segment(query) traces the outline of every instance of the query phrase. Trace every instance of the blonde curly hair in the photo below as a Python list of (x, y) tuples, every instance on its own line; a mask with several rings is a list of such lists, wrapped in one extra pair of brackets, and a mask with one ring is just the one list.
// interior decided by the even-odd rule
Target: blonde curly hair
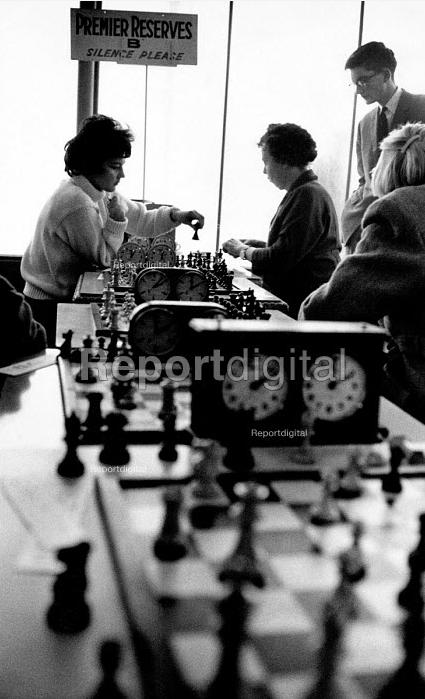
[(375, 196), (380, 197), (396, 189), (401, 187), (425, 184), (425, 123), (408, 123), (396, 129), (392, 130), (386, 138), (380, 144), (381, 153), (377, 164), (373, 171), (372, 178), (372, 191)]

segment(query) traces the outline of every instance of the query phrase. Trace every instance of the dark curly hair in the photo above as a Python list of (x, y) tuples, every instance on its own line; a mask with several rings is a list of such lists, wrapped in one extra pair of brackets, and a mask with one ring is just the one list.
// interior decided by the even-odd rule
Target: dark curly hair
[(314, 160), (317, 156), (317, 151), (316, 144), (309, 133), (305, 129), (295, 124), (287, 123), (285, 124), (270, 124), (267, 129), (266, 133), (262, 136), (258, 144), (260, 148), (267, 148), (271, 156), (278, 162), (297, 167), (303, 167)]
[(385, 46), (384, 43), (373, 41), (361, 46), (352, 53), (345, 64), (345, 69), (352, 69), (364, 67), (368, 70), (380, 72), (388, 68), (393, 76), (397, 63), (393, 51)]
[(82, 174), (86, 176), (100, 173), (105, 161), (116, 158), (128, 158), (131, 154), (131, 143), (134, 139), (132, 132), (113, 119), (103, 115), (95, 115), (86, 119), (77, 135), (65, 144), (65, 170), (70, 176)]

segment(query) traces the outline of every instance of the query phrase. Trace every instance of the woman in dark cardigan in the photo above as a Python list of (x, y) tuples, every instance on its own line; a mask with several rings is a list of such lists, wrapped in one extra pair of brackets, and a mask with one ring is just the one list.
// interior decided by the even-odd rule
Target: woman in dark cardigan
[(317, 157), (316, 143), (308, 132), (296, 124), (270, 124), (258, 144), (262, 151), (264, 172), (272, 184), (286, 193), (271, 221), (267, 244), (263, 241), (252, 239), (230, 239), (222, 245), (226, 253), (251, 261), (253, 273), (262, 277), (264, 287), (288, 303), (290, 315), (296, 319), (301, 302), (308, 294), (329, 279), (339, 260), (340, 247), (336, 212), (330, 196), (310, 167), (310, 163)]

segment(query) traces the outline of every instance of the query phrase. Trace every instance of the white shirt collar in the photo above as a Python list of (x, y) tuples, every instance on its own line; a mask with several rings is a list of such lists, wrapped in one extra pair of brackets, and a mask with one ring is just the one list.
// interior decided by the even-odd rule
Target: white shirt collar
[(402, 91), (401, 87), (397, 87), (394, 93), (385, 105), (386, 111), (386, 115), (389, 126), (390, 125), (394, 117), (399, 101)]

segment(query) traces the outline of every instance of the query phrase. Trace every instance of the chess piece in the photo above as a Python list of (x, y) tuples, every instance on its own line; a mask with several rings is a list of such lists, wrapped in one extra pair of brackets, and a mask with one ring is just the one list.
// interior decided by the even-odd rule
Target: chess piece
[(382, 479), (382, 489), (387, 503), (391, 508), (402, 491), (402, 484), (399, 472), (399, 468), (405, 457), (405, 451), (399, 438), (394, 438), (390, 440), (390, 472), (384, 475)]
[(204, 529), (212, 527), (218, 514), (226, 509), (228, 502), (217, 482), (218, 464), (217, 443), (213, 440), (196, 438), (192, 440), (191, 451), (191, 457), (194, 479), (191, 491), (192, 503), (190, 509), (190, 521), (195, 528)]
[(163, 524), (159, 535), (154, 543), (154, 553), (157, 558), (162, 561), (177, 561), (186, 555), (187, 551), (187, 546), (184, 535), (181, 532), (179, 519), (182, 500), (182, 493), (179, 486), (173, 485), (165, 488), (163, 498), (165, 505), (165, 514)]
[(75, 377), (75, 381), (81, 383), (95, 383), (97, 380), (97, 372), (89, 365), (92, 360), (93, 350), (92, 351), (93, 340), (91, 336), (87, 336), (83, 341), (83, 348), (81, 352), (80, 368)]
[(118, 337), (118, 333), (114, 331), (111, 331), (111, 338), (108, 346), (107, 355), (107, 362), (113, 362), (115, 358), (117, 353)]
[(253, 543), (253, 526), (256, 516), (255, 508), (258, 501), (264, 500), (267, 496), (267, 487), (249, 482), (247, 483), (240, 483), (235, 486), (235, 492), (242, 500), (242, 510), (240, 518), (240, 533), (238, 542), (234, 551), (224, 562), (219, 574), (219, 581), (224, 582), (229, 582), (236, 586), (248, 583), (259, 588), (264, 587), (265, 582), (263, 574), (259, 567)]
[(107, 427), (105, 434), (104, 445), (99, 455), (99, 460), (104, 464), (115, 466), (124, 465), (128, 463), (130, 459), (129, 453), (126, 447), (126, 440), (124, 428), (128, 421), (126, 417), (121, 413), (109, 413), (104, 420)]
[(240, 472), (246, 472), (252, 470), (255, 464), (250, 445), (253, 420), (253, 410), (241, 410), (228, 417), (226, 424), (224, 428), (226, 433), (222, 439), (222, 443), (226, 447), (226, 451), (223, 457), (223, 465), (230, 470)]
[(358, 582), (364, 578), (366, 574), (366, 567), (360, 546), (360, 539), (363, 533), (363, 525), (359, 522), (355, 522), (353, 525), (353, 542), (351, 547), (346, 551), (341, 554), (341, 564), (344, 568), (345, 574), (348, 580), (352, 583)]
[(322, 496), (319, 504), (312, 507), (310, 513), (310, 520), (312, 524), (320, 526), (333, 524), (341, 521), (342, 517), (341, 512), (333, 496), (335, 476), (330, 472), (323, 477), (323, 485)]
[(325, 605), (323, 620), (323, 641), (319, 653), (317, 665), (317, 678), (314, 685), (304, 699), (351, 699), (350, 695), (345, 691), (340, 680), (338, 667), (344, 651), (344, 634), (348, 621), (355, 616), (355, 606), (351, 584), (346, 580), (344, 568), (340, 567), (341, 580), (332, 597)]
[(404, 658), (402, 664), (386, 684), (381, 689), (376, 699), (399, 699), (402, 697), (409, 697), (409, 699), (422, 699), (425, 695), (425, 681), (419, 669), (420, 662), (423, 651), (425, 627), (425, 623), (421, 612), (414, 612), (407, 615), (402, 624), (402, 638), (404, 653)]
[(72, 342), (73, 330), (70, 329), (62, 335), (63, 339), (63, 342), (60, 348), (60, 356), (64, 359), (69, 360), (71, 356), (72, 348)]
[(361, 480), (362, 464), (360, 450), (357, 449), (350, 454), (347, 468), (339, 483), (338, 487), (334, 494), (335, 497), (343, 499), (353, 499), (361, 496), (363, 492), (363, 485)]
[(125, 699), (125, 695), (120, 689), (117, 683), (116, 676), (120, 663), (121, 649), (120, 645), (117, 641), (109, 640), (101, 644), (99, 655), (99, 660), (102, 672), (102, 679), (94, 694), (92, 695), (92, 699)]
[(85, 568), (90, 547), (89, 543), (85, 542), (72, 547), (59, 550), (57, 555), (58, 559), (66, 565), (66, 570), (58, 575), (53, 586), (54, 599), (47, 612), (47, 623), (50, 629), (58, 633), (71, 634), (80, 632), (87, 628), (90, 622), (90, 610), (85, 600), (84, 595), (87, 585)]
[(420, 524), (420, 536), (418, 544), (408, 557), (408, 565), (410, 572), (409, 580), (406, 585), (400, 592), (398, 596), (399, 605), (409, 612), (419, 614), (423, 611), (424, 603), (422, 592), (422, 576), (425, 571), (425, 514), (421, 514), (419, 518)]
[(77, 452), (77, 448), (80, 442), (81, 428), (79, 420), (74, 411), (69, 417), (65, 418), (65, 435), (64, 439), (67, 446), (67, 450), (64, 457), (58, 465), (57, 472), (59, 476), (72, 479), (81, 477), (84, 473), (85, 469), (84, 465), (79, 458)]
[(86, 419), (83, 425), (86, 429), (86, 433), (97, 434), (101, 430), (103, 423), (103, 418), (101, 410), (101, 403), (103, 399), (103, 394), (99, 392), (92, 392), (87, 394), (87, 399), (89, 403), (89, 406)]
[(314, 428), (315, 418), (309, 409), (301, 415), (301, 425), (303, 430), (305, 430), (306, 434), (301, 445), (292, 451), (290, 458), (295, 463), (305, 465), (312, 465), (316, 463), (314, 451), (311, 445), (311, 440), (314, 434)]
[(205, 699), (223, 699), (228, 698), (237, 699), (242, 696), (242, 681), (240, 669), (240, 655), (246, 636), (246, 626), (249, 610), (249, 604), (245, 599), (240, 588), (235, 587), (228, 596), (218, 603), (218, 610), (222, 620), (220, 625), (219, 636), (221, 643), (221, 653), (218, 670), (212, 682), (206, 692)]
[(176, 447), (176, 440), (175, 427), (177, 415), (177, 411), (174, 400), (175, 385), (172, 381), (167, 379), (161, 384), (162, 390), (163, 401), (159, 416), (163, 424), (163, 440), (161, 448), (159, 452), (159, 457), (162, 461), (173, 462), (177, 460), (178, 454)]

